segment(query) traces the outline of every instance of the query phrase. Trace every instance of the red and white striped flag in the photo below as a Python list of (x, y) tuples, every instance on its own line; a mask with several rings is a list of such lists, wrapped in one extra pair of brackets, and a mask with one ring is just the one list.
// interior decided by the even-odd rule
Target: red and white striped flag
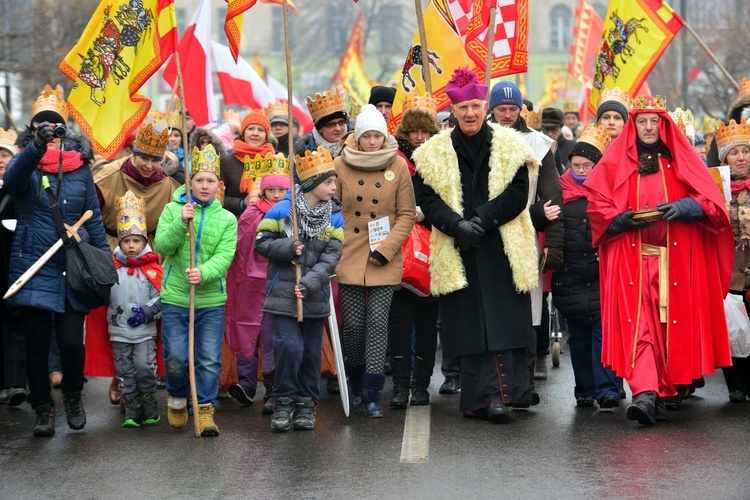
[(248, 62), (241, 57), (235, 62), (229, 48), (217, 42), (212, 42), (211, 47), (214, 64), (223, 94), (225, 104), (234, 104), (260, 110), (275, 100), (273, 93)]

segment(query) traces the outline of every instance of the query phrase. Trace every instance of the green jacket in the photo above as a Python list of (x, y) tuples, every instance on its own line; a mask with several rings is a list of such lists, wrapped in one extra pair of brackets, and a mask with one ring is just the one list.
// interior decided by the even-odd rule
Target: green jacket
[[(227, 300), (225, 276), (234, 256), (237, 240), (237, 218), (223, 207), (216, 199), (206, 206), (196, 205), (193, 222), (196, 246), (196, 267), (201, 271), (202, 281), (195, 289), (195, 309), (223, 306)], [(181, 211), (186, 202), (185, 186), (181, 186), (175, 192), (170, 203), (166, 205), (159, 219), (154, 244), (155, 248), (164, 258), (163, 266), (164, 270), (161, 294), (162, 303), (189, 308), (189, 285), (185, 271), (190, 267), (190, 246), (188, 234), (188, 225), (181, 221)]]

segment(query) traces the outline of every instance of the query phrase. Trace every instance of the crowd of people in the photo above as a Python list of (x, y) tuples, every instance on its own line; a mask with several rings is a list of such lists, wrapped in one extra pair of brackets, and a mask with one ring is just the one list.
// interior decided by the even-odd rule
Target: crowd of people
[[(19, 133), (0, 129), (1, 276), (14, 292), (0, 304), (2, 336), (0, 403), (16, 408), (28, 400), (36, 415), (33, 436), (53, 436), (56, 416), (52, 388), (59, 386), (69, 428), (83, 429), (87, 419), (81, 396), (87, 376), (112, 377), (108, 397), (123, 410), (123, 428), (157, 425), (165, 412), (172, 428), (187, 426), (191, 407), (201, 436), (219, 436), (215, 400), (227, 396), (246, 406), (254, 405), (260, 382), (264, 386), (262, 410), (275, 432), (315, 429), (322, 376), (329, 395), (340, 391), (326, 352), (340, 328), (351, 406), (374, 420), (393, 410), (428, 404), (439, 339), (442, 352), (442, 394), (460, 394), (458, 406), (463, 417), (507, 424), (516, 409), (526, 409), (541, 402), (535, 384), (548, 378), (550, 306), (564, 319), (575, 383), (571, 394), (577, 406), (616, 411), (631, 392), (625, 418), (647, 426), (666, 419), (717, 368), (723, 368), (730, 402), (745, 402), (750, 392), (750, 359), (725, 312), (732, 303), (748, 308), (750, 244), (750, 82), (744, 80), (726, 119), (708, 139), (694, 129), (690, 111), (678, 109), (670, 114), (660, 96), (631, 96), (617, 88), (603, 90), (592, 123), (582, 124), (575, 110), (550, 108), (536, 111), (514, 83), (503, 81), (488, 89), (470, 69), (457, 69), (446, 88), (451, 107), (439, 112), (431, 94), (409, 94), (393, 136), (388, 128), (396, 91), (379, 85), (353, 118), (345, 91), (335, 86), (306, 100), (315, 128), (301, 136), (283, 101), (205, 125), (152, 115), (110, 163), (95, 155), (87, 138), (67, 127), (68, 111), (60, 89), (45, 88), (31, 109), (31, 123)], [(106, 306), (90, 309), (70, 286), (65, 274), (68, 235), (110, 253), (118, 278)], [(418, 287), (404, 277), (414, 264), (413, 245), (429, 239), (429, 272)], [(194, 386), (188, 371), (190, 321), (194, 321)], [(381, 402), (387, 375), (394, 386), (387, 405)], [(166, 412), (159, 409), (157, 389), (166, 389)], [(335, 308), (339, 324), (326, 322)], [(65, 248), (48, 255), (60, 239)]]

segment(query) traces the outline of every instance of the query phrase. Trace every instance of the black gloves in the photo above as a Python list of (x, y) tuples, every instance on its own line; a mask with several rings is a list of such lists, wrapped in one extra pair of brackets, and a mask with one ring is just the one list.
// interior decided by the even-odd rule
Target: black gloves
[(544, 247), (544, 259), (542, 271), (544, 272), (552, 270), (553, 271), (557, 270), (562, 264), (564, 259), (563, 248), (555, 247)]
[(662, 219), (668, 220), (670, 221), (678, 219), (685, 221), (693, 221), (701, 218), (705, 215), (701, 207), (696, 200), (688, 196), (680, 199), (673, 202), (657, 204), (656, 208), (660, 211), (664, 212)]
[(469, 221), (462, 219), (453, 224), (453, 233), (461, 249), (464, 250), (478, 247), (485, 232), (482, 226), (473, 219)]
[(610, 234), (618, 234), (627, 231), (641, 229), (650, 226), (654, 221), (639, 221), (633, 219), (634, 211), (629, 211), (618, 215), (610, 225), (607, 230)]
[(45, 121), (38, 124), (33, 141), (34, 149), (41, 154), (45, 153), (47, 149), (47, 144), (55, 139), (54, 131), (51, 125)]

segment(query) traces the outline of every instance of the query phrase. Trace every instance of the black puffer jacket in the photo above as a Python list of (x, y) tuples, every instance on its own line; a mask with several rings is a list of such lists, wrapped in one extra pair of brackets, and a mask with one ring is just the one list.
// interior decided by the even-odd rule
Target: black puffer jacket
[(552, 276), (552, 292), (554, 305), (565, 318), (572, 320), (592, 324), (601, 319), (600, 306), (599, 273), (598, 250), (592, 246), (591, 229), (587, 214), (587, 198), (580, 198), (563, 204), (565, 235), (564, 258), (562, 266)]
[(294, 238), (288, 237), (282, 231), (284, 221), (291, 208), (290, 195), (271, 208), (259, 224), (255, 244), (256, 251), (269, 260), (267, 272), (266, 298), (263, 310), (268, 313), (283, 316), (296, 317), (296, 305), (297, 301), (294, 289), (296, 282), (295, 259), (301, 264), (302, 278), (300, 283), (306, 290), (303, 313), (305, 318), (326, 318), (330, 315), (329, 300), (330, 277), (334, 272), (343, 250), (344, 222), (341, 212), (341, 205), (334, 199), (334, 206), (329, 227), (313, 238), (301, 238), (304, 249), (301, 257), (297, 258), (294, 251), (296, 247)]

